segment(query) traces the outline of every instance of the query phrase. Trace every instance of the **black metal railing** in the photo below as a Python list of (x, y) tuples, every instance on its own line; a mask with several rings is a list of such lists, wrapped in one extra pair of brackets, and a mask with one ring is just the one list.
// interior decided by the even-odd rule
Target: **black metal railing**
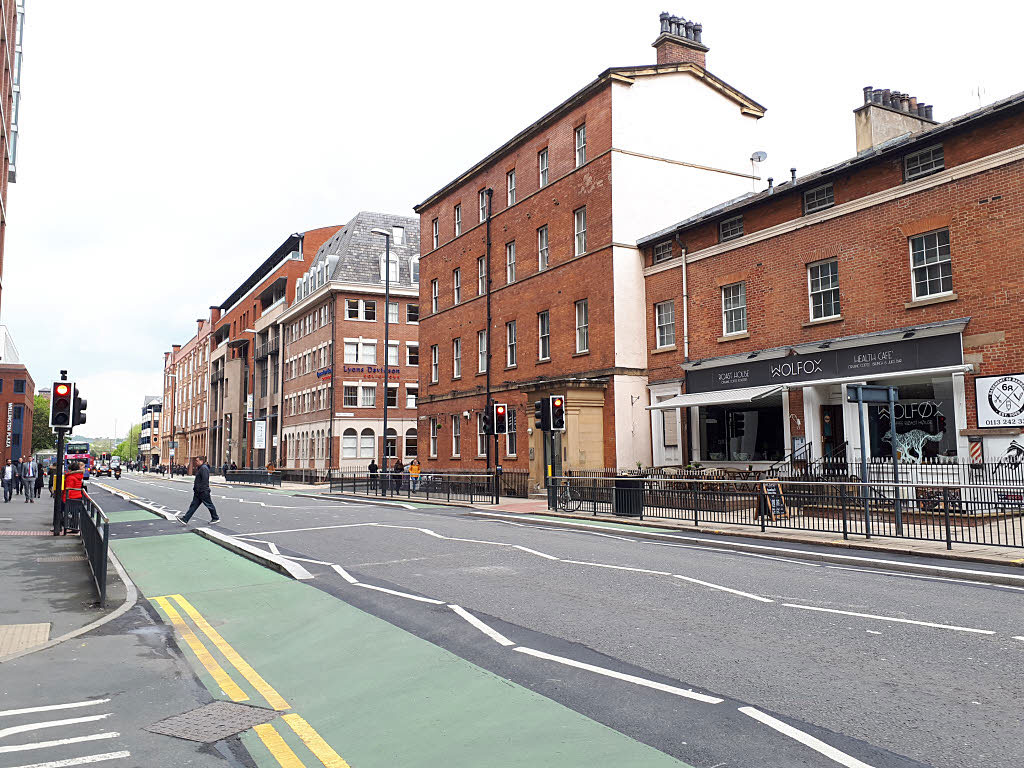
[(280, 486), (282, 481), (280, 473), (276, 472), (271, 473), (265, 470), (245, 469), (229, 470), (224, 474), (225, 482), (234, 482), (273, 486)]
[(987, 483), (944, 483), (931, 480), (862, 483), (857, 478), (843, 477), (789, 479), (769, 478), (736, 479), (643, 477), (589, 478), (576, 475), (552, 478), (549, 508), (595, 515), (632, 516), (679, 520), (697, 525), (708, 523), (823, 532), (851, 536), (904, 538), (946, 542), (948, 550), (955, 543), (1024, 547), (1024, 483), (994, 480)]
[(285, 481), (293, 482), (310, 485), (321, 484), (328, 482), (328, 470), (325, 468), (283, 468), (278, 471)]
[[(472, 503), (487, 503), (495, 498), (495, 477), (493, 473), (479, 472), (452, 472), (424, 471), (417, 479), (405, 471), (401, 473), (383, 472), (372, 474), (367, 471), (352, 471), (332, 470), (330, 474), (330, 491), (336, 493), (353, 493), (426, 500), (465, 501)], [(498, 498), (508, 497), (526, 498), (529, 493), (529, 474), (525, 471), (501, 472), (497, 479)]]
[(80, 534), (98, 593), (100, 606), (105, 607), (109, 541), (109, 520), (100, 507), (87, 493), (83, 493), (82, 506), (79, 516), (79, 526)]

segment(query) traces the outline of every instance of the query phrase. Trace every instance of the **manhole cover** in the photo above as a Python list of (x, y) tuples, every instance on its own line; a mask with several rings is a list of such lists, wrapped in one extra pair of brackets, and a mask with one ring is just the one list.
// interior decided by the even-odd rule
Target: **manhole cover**
[(145, 728), (148, 731), (202, 743), (212, 743), (234, 735), (259, 724), (265, 723), (276, 718), (280, 714), (276, 711), (225, 701), (216, 701), (191, 711), (165, 719)]
[(85, 561), (87, 558), (83, 555), (66, 554), (68, 555), (61, 555), (42, 557), (38, 557), (34, 560), (38, 563), (59, 562), (70, 562)]

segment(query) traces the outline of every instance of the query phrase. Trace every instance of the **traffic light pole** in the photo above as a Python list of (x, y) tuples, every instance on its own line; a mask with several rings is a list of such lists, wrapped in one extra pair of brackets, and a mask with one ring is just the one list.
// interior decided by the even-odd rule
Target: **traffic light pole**
[(56, 471), (54, 476), (53, 497), (54, 501), (53, 518), (53, 536), (60, 535), (62, 527), (62, 496), (65, 443), (65, 436), (68, 430), (56, 427), (57, 435), (56, 457), (55, 455)]

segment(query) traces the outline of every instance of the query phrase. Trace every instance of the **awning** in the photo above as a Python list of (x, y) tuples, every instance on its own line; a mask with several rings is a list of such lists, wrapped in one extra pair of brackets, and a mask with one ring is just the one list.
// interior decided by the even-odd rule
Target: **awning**
[(742, 388), (696, 393), (682, 394), (647, 407), (647, 410), (663, 410), (697, 406), (707, 406), (737, 403), (751, 403), (771, 396), (781, 391), (783, 386), (777, 385), (765, 385), (765, 386)]

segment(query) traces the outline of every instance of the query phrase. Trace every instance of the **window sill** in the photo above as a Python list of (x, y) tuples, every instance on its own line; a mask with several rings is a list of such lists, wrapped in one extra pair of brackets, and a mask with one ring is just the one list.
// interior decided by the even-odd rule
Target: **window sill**
[(453, 376), (451, 380), (453, 381), (457, 381), (462, 379), (461, 375), (457, 376)]
[(844, 321), (844, 317), (840, 313), (840, 315), (812, 320), (802, 323), (802, 327), (810, 327)]
[(735, 341), (749, 338), (750, 336), (749, 332), (744, 332), (740, 333), (730, 334), (717, 338), (718, 343), (723, 343)]
[(665, 353), (677, 350), (677, 346), (675, 344), (656, 348), (650, 351), (651, 356), (652, 355)]
[(920, 299), (905, 303), (905, 309), (913, 309), (930, 305), (954, 301), (958, 300), (958, 293), (954, 293), (946, 294)]
[(478, 371), (475, 375), (476, 377), (485, 376), (486, 376), (487, 372), (488, 371)]
[(551, 362), (551, 358), (545, 358), (543, 359), (538, 359), (535, 364), (536, 365), (550, 364)]
[(575, 358), (580, 357), (587, 356), (591, 353), (589, 349), (587, 350), (581, 351), (573, 353), (572, 357)]
[(506, 365), (504, 369), (505, 371), (514, 370), (518, 368), (517, 364), (513, 364), (511, 365)]

